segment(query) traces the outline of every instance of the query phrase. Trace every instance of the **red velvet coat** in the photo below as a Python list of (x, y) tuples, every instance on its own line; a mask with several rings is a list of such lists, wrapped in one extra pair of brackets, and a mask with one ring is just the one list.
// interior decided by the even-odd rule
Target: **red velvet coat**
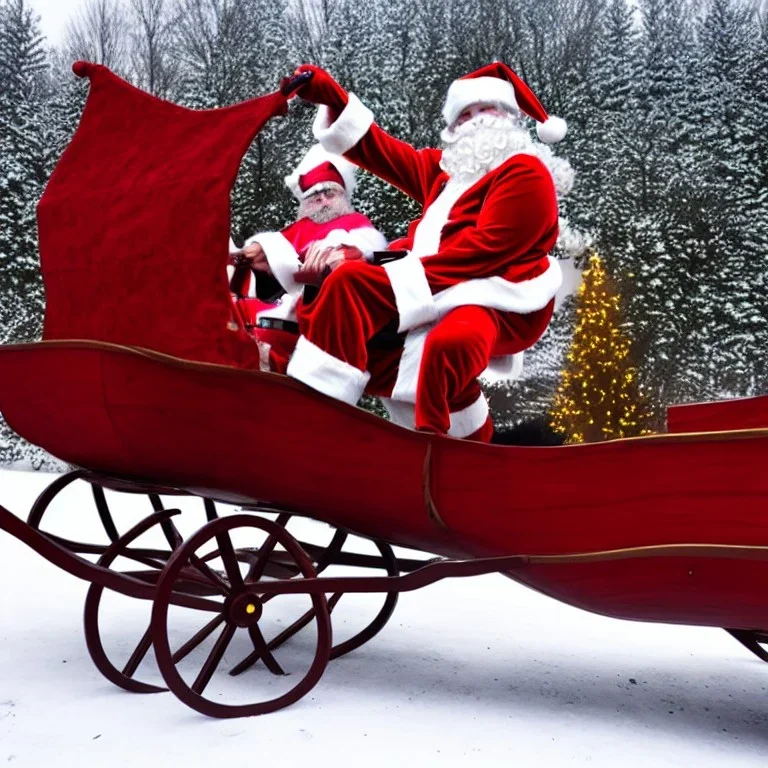
[(504, 332), (494, 355), (509, 355), (532, 345), (544, 331), (551, 317), (554, 297), (562, 279), (558, 264), (547, 255), (554, 248), (558, 233), (557, 197), (551, 175), (540, 159), (531, 154), (516, 154), (471, 185), (460, 186), (440, 167), (441, 151), (437, 149), (417, 150), (405, 142), (394, 138), (373, 123), (373, 116), (353, 94), (344, 94), (346, 105), (334, 121), (334, 110), (321, 106), (314, 128), (316, 138), (330, 151), (344, 154), (348, 159), (394, 185), (424, 206), (421, 218), (411, 223), (406, 237), (390, 244), (391, 249), (408, 249), (413, 257), (386, 266), (398, 305), (401, 332), (435, 321), (457, 306), (476, 305), (499, 309)]

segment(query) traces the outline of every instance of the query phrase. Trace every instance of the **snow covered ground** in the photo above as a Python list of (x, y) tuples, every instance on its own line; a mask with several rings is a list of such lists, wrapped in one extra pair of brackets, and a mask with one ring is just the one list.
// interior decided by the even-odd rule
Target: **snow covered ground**
[[(390, 766), (399, 762), (422, 766), (634, 766), (758, 767), (768, 765), (768, 668), (720, 630), (629, 623), (593, 616), (533, 593), (498, 575), (448, 581), (402, 596), (393, 619), (373, 642), (330, 665), (318, 686), (296, 705), (266, 717), (226, 721), (205, 719), (168, 694), (138, 695), (121, 691), (102, 678), (90, 661), (82, 638), (81, 617), (86, 585), (57, 570), (0, 531), (0, 764), (19, 766), (64, 766), (246, 765)], [(72, 487), (57, 509), (67, 514), (50, 518), (50, 529), (62, 533), (62, 519), (71, 537), (99, 536), (87, 488)], [(0, 470), (0, 504), (22, 517), (51, 476)], [(123, 611), (109, 638), (119, 646), (122, 638), (140, 635), (145, 625), (133, 605)], [(232, 682), (241, 691), (265, 672), (255, 668)], [(367, 610), (373, 597), (351, 601), (352, 612)], [(159, 679), (149, 663), (138, 677)], [(200, 510), (184, 514), (194, 526), (201, 518)], [(342, 623), (355, 620), (348, 611)]]

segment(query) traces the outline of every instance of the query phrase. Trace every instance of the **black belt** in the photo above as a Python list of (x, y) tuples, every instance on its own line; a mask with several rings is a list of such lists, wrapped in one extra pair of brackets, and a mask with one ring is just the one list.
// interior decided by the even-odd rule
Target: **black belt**
[(284, 331), (295, 335), (299, 335), (299, 326), (297, 322), (274, 318), (264, 317), (259, 317), (256, 324), (256, 327), (267, 330), (275, 330)]

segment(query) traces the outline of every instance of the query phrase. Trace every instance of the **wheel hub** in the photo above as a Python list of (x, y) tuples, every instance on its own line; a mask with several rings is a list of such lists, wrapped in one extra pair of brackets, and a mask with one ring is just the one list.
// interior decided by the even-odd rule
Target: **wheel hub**
[(250, 593), (243, 593), (232, 598), (225, 607), (228, 619), (238, 626), (243, 628), (257, 624), (261, 617), (263, 612), (263, 605), (261, 600), (257, 595)]

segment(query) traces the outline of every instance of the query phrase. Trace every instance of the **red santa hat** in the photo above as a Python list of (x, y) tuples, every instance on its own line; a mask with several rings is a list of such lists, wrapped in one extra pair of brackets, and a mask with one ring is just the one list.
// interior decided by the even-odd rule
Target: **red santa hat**
[(344, 189), (349, 197), (353, 195), (356, 185), (355, 175), (356, 167), (342, 156), (329, 153), (319, 144), (315, 144), (307, 153), (291, 175), (285, 177), (285, 182), (293, 194), (298, 200), (302, 200), (314, 193), (334, 186)]
[(443, 116), (447, 125), (451, 126), (464, 109), (472, 105), (483, 103), (496, 105), (512, 110), (518, 110), (537, 121), (537, 135), (541, 141), (548, 144), (557, 142), (563, 139), (567, 130), (566, 122), (562, 118), (549, 116), (528, 85), (506, 65), (500, 62), (495, 62), (454, 81), (449, 87), (443, 111)]

